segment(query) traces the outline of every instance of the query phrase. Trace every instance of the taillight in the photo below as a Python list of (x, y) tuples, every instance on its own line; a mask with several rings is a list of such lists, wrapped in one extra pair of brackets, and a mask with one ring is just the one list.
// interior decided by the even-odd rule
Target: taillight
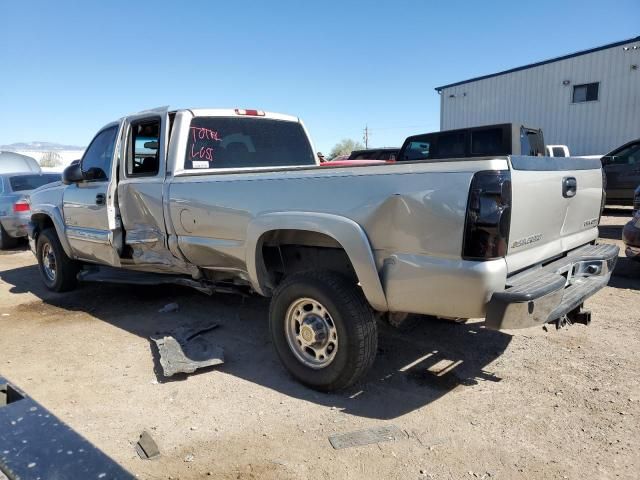
[(471, 260), (486, 260), (504, 257), (507, 252), (511, 210), (511, 183), (509, 171), (482, 171), (475, 174), (471, 183), (467, 207), (463, 248), (463, 258)]
[(25, 200), (19, 200), (13, 204), (13, 210), (15, 213), (19, 213), (26, 212), (30, 211), (30, 207), (29, 203)]
[(601, 168), (602, 182), (602, 187), (601, 204), (600, 213), (598, 221), (598, 225), (599, 224), (602, 217), (606, 203), (606, 192), (607, 178), (605, 172), (603, 168)]
[(235, 109), (235, 113), (238, 115), (255, 116), (265, 116), (265, 112), (260, 110), (250, 109)]

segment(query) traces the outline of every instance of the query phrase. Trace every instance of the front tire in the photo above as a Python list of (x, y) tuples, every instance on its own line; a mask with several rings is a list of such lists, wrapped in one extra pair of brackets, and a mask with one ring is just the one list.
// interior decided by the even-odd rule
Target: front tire
[(57, 292), (63, 292), (71, 290), (75, 288), (77, 284), (77, 274), (79, 270), (79, 266), (77, 262), (69, 258), (64, 251), (56, 233), (52, 228), (43, 230), (38, 236), (37, 241), (36, 253), (40, 274), (45, 285), (49, 290)]
[(278, 286), (272, 298), (270, 308), (270, 331), (277, 354), (287, 370), (300, 382), (312, 388), (323, 391), (331, 391), (348, 387), (362, 377), (372, 365), (377, 351), (377, 330), (375, 317), (360, 288), (352, 281), (332, 272), (304, 272), (290, 275)]

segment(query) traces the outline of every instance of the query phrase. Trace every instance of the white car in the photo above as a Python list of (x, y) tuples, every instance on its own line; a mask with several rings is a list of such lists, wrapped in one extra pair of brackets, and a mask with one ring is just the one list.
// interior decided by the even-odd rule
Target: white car
[(0, 173), (41, 173), (41, 169), (39, 164), (34, 158), (9, 151), (0, 151)]

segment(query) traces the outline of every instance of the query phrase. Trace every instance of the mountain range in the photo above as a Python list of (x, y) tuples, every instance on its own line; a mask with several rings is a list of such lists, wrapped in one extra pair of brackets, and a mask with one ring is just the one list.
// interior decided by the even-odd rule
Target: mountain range
[(80, 151), (85, 149), (85, 147), (61, 144), (53, 142), (34, 141), (30, 142), (18, 142), (6, 145), (0, 145), (0, 150), (11, 151), (40, 151), (45, 152), (49, 151), (70, 150), (76, 150)]

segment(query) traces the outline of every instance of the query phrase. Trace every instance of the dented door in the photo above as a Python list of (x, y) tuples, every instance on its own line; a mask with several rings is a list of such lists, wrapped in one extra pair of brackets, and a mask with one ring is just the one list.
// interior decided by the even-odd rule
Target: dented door
[(126, 150), (121, 160), (120, 179), (118, 186), (118, 200), (124, 233), (124, 245), (122, 256), (135, 264), (155, 266), (157, 270), (175, 271), (176, 258), (170, 253), (167, 243), (167, 235), (163, 210), (163, 193), (166, 170), (166, 158), (168, 131), (168, 109), (163, 108), (128, 117), (126, 123)]

